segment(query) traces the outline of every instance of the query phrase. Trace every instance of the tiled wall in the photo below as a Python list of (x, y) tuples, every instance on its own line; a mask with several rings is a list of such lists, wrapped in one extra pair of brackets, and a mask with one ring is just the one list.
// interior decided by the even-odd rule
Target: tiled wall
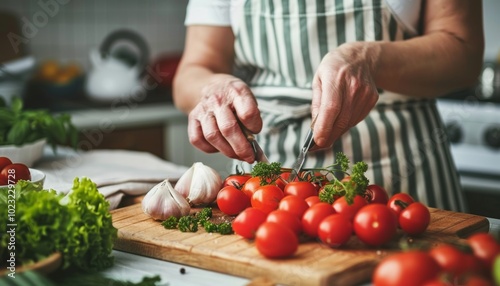
[(54, 59), (62, 61), (77, 61), (85, 67), (89, 66), (89, 53), (91, 49), (98, 47), (106, 36), (116, 29), (125, 28), (133, 29), (142, 35), (147, 42), (150, 49), (150, 58), (153, 59), (163, 53), (176, 53), (183, 50), (185, 30), (183, 23), (185, 15), (187, 0), (149, 0), (145, 1), (133, 0), (37, 0), (30, 1), (2, 0), (0, 4), (0, 9), (14, 12), (22, 19), (24, 28), (31, 25), (36, 28), (36, 32), (30, 31), (27, 45), (31, 52), (37, 60)]
[[(57, 11), (47, 17), (46, 24), (40, 27), (33, 37), (29, 39), (29, 47), (37, 59), (55, 58), (63, 61), (70, 60), (76, 60), (84, 65), (89, 65), (88, 54), (91, 49), (99, 46), (106, 35), (118, 28), (131, 28), (142, 34), (150, 46), (152, 59), (161, 53), (181, 51), (183, 47), (185, 29), (183, 25), (187, 0), (85, 0), (33, 0), (29, 1), (9, 0), (0, 0), (0, 9), (5, 9), (15, 12), (21, 17), (33, 24), (35, 15), (47, 14), (40, 3), (49, 3), (50, 11)], [(485, 58), (490, 59), (495, 58), (500, 51), (500, 34), (497, 29), (500, 25), (500, 19), (498, 15), (500, 8), (500, 0), (483, 0), (486, 43)]]

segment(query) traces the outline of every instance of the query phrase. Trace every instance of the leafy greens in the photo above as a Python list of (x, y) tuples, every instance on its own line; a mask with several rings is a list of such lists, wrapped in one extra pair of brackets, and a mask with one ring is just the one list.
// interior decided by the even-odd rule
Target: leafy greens
[[(98, 271), (113, 265), (112, 248), (118, 232), (112, 225), (112, 219), (109, 209), (109, 203), (97, 189), (96, 185), (88, 178), (75, 178), (72, 189), (68, 195), (60, 194), (53, 190), (45, 190), (35, 191), (36, 187), (29, 182), (24, 181), (16, 183), (15, 242), (15, 259), (23, 264), (35, 262), (55, 252), (60, 252), (63, 257), (63, 269), (72, 267), (87, 271)], [(0, 201), (0, 233), (5, 234), (7, 230), (8, 204), (13, 204), (6, 195), (6, 190), (1, 190)], [(0, 253), (1, 261), (6, 261), (11, 250), (8, 250), (9, 237), (3, 234), (0, 240)]]

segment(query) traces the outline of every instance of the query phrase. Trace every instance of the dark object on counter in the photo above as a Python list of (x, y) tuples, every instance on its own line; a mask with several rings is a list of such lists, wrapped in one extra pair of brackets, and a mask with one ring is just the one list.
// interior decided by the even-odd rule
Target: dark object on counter
[(173, 80), (182, 56), (182, 54), (176, 53), (167, 53), (159, 56), (153, 61), (153, 65), (152, 67), (155, 72), (159, 75), (160, 79), (158, 82), (161, 87), (168, 88), (172, 87)]
[(4, 11), (0, 11), (0, 63), (7, 62), (27, 56), (28, 50), (27, 52), (26, 40), (23, 36), (21, 29), (21, 25), (17, 15), (10, 12)]

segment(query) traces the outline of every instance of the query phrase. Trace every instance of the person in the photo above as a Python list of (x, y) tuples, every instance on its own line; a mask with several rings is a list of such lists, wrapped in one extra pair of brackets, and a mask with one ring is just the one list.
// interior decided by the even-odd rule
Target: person
[(456, 90), (474, 85), (482, 67), (484, 45), (481, 1), (459, 0), (372, 0), (316, 1), (294, 0), (273, 1), (255, 0), (192, 0), (188, 3), (185, 23), (187, 27), (184, 53), (174, 79), (173, 96), (176, 107), (188, 114), (188, 132), (190, 143), (206, 153), (220, 152), (238, 162), (254, 163), (254, 152), (241, 130), (238, 122), (254, 133), (271, 162), (280, 162), (283, 167), (291, 167), (297, 156), (313, 118), (317, 118), (313, 126), (315, 147), (308, 154), (304, 168), (328, 166), (334, 162), (336, 153), (342, 151), (353, 162), (364, 161), (369, 165), (366, 174), (371, 184), (383, 186), (390, 194), (405, 192), (431, 207), (459, 211), (467, 211), (444, 126), (436, 107), (436, 98)]

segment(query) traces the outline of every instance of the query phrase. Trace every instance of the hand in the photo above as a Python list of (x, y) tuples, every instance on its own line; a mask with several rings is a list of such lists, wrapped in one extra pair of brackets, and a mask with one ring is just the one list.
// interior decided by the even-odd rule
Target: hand
[(207, 86), (203, 87), (201, 98), (199, 102), (189, 114), (188, 119), (188, 135), (191, 144), (201, 150), (208, 153), (220, 152), (231, 158), (238, 159), (251, 163), (255, 161), (253, 150), (238, 124), (238, 120), (250, 131), (255, 134), (261, 131), (262, 127), (262, 122), (255, 98), (246, 84), (239, 79), (230, 75), (222, 74), (216, 74)]
[(372, 76), (374, 69), (376, 56), (369, 47), (370, 43), (359, 42), (350, 44), (344, 44), (326, 55), (322, 60), (313, 79), (313, 94), (311, 110), (313, 118), (317, 117), (314, 127), (316, 149), (330, 148), (339, 137), (366, 117), (378, 100), (378, 93)]

